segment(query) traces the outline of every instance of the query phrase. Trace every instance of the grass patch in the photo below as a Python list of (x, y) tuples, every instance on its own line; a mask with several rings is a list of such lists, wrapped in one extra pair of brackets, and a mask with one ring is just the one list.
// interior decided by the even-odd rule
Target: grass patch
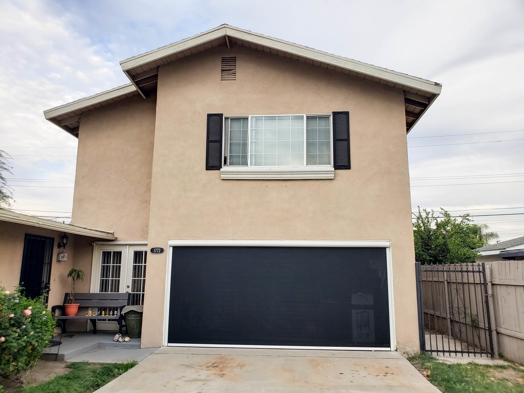
[(66, 374), (58, 376), (47, 382), (34, 386), (24, 388), (19, 392), (24, 393), (90, 393), (100, 388), (138, 364), (135, 362), (116, 364), (105, 364), (82, 362), (70, 363), (67, 367), (72, 370)]
[(480, 365), (472, 363), (464, 364), (449, 364), (440, 362), (430, 355), (414, 355), (408, 359), (431, 383), (440, 389), (443, 393), (524, 393), (524, 370), (514, 365), (502, 366), (494, 366)]

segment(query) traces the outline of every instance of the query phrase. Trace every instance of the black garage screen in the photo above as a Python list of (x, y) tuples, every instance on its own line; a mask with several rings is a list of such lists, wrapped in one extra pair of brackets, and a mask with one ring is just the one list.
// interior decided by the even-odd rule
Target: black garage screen
[(241, 345), (354, 347), (390, 347), (386, 248), (229, 247), (173, 247), (169, 312), (168, 344), (218, 344)]

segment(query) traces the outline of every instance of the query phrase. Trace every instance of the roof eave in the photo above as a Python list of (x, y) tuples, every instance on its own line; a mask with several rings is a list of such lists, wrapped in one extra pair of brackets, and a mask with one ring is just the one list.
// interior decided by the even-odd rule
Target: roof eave
[(500, 251), (500, 250), (481, 251), (479, 251), (477, 250), (477, 251), (481, 256), (485, 256), (498, 255)]
[(388, 81), (397, 84), (436, 95), (440, 94), (442, 86), (438, 83), (361, 62), (327, 53), (285, 41), (251, 32), (227, 25), (223, 25), (216, 28), (192, 37), (125, 60), (120, 63), (122, 69), (131, 80), (130, 70), (175, 54), (191, 48), (225, 36), (235, 38), (278, 50), (311, 60), (332, 65), (347, 70)]
[[(78, 138), (78, 127), (74, 128), (68, 127), (73, 122), (79, 121), (80, 115), (91, 107), (95, 107), (103, 105), (109, 101), (114, 100), (137, 91), (142, 94), (133, 83), (131, 83), (114, 88), (110, 90), (87, 97), (56, 107), (44, 111), (44, 118), (64, 130), (73, 136)], [(59, 116), (71, 115), (69, 117), (60, 119)]]
[(410, 134), (409, 133), (421, 119), (426, 113), (435, 101), (439, 96), (442, 88), (441, 84), (439, 87), (439, 92), (432, 96), (432, 97), (428, 105), (423, 111), (421, 115), (411, 124), (407, 130), (406, 134)]
[(4, 209), (0, 209), (0, 221), (9, 222), (17, 224), (25, 225), (47, 229), (77, 235), (99, 239), (112, 240), (117, 240), (113, 232), (96, 229), (87, 228), (70, 224), (60, 223), (36, 217), (10, 211)]
[(225, 26), (220, 26), (213, 29), (177, 42), (127, 59), (120, 62), (121, 67), (123, 71), (129, 70), (150, 62), (161, 59), (184, 50), (189, 49), (197, 45), (203, 44), (214, 39), (227, 35)]
[(125, 85), (81, 99), (56, 107), (44, 111), (45, 120), (50, 120), (64, 114), (70, 113), (90, 105), (94, 105), (136, 91), (136, 87), (131, 83)]

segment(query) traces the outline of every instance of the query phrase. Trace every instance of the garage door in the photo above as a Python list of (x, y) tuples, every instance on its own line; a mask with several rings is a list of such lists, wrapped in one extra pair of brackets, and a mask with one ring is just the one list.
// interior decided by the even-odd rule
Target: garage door
[(168, 326), (168, 344), (272, 346), (381, 348), (390, 348), (390, 331), (386, 248), (302, 247), (195, 247), (181, 246), (172, 248)]

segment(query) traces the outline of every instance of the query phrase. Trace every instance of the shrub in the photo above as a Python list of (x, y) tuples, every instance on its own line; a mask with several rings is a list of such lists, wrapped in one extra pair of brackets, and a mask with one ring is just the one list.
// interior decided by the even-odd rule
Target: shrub
[(52, 337), (55, 325), (55, 319), (45, 305), (42, 297), (31, 299), (22, 295), (22, 288), (18, 287), (12, 294), (0, 286), (0, 376), (9, 379), (20, 379), (24, 374), (35, 366), (45, 348), (49, 346), (49, 341)]

